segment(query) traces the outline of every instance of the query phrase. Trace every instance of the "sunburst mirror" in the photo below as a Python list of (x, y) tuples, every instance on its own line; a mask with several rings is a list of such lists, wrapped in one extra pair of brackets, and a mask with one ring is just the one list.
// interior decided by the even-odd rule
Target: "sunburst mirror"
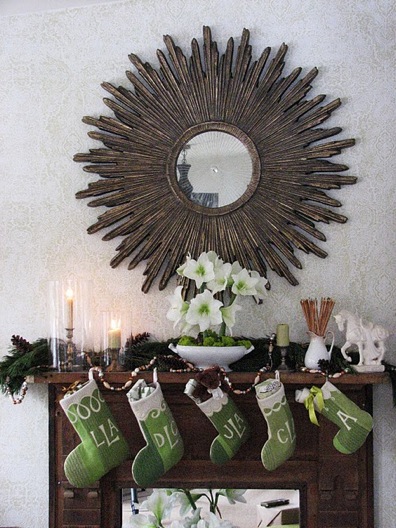
[(168, 35), (164, 37), (167, 52), (157, 51), (159, 66), (157, 70), (132, 53), (129, 58), (136, 70), (125, 72), (131, 85), (130, 89), (105, 82), (101, 85), (112, 96), (103, 100), (114, 116), (84, 117), (83, 122), (97, 128), (87, 134), (102, 143), (103, 147), (74, 155), (74, 161), (86, 163), (83, 170), (101, 177), (76, 194), (77, 198), (92, 198), (88, 206), (108, 208), (88, 230), (89, 234), (105, 230), (103, 240), (122, 239), (110, 264), (115, 267), (127, 258), (129, 270), (146, 260), (142, 290), (147, 292), (158, 275), (160, 289), (165, 288), (170, 278), (189, 252), (196, 259), (201, 252), (213, 249), (226, 261), (238, 260), (245, 268), (255, 269), (266, 277), (268, 267), (293, 285), (299, 284), (289, 267), (302, 268), (295, 249), (324, 258), (327, 254), (317, 243), (327, 240), (317, 226), (318, 222), (345, 222), (348, 218), (332, 210), (342, 204), (325, 192), (357, 181), (353, 176), (341, 175), (348, 167), (327, 160), (355, 143), (353, 139), (325, 141), (341, 132), (340, 127), (326, 128), (319, 127), (341, 105), (340, 98), (322, 106), (325, 95), (306, 98), (317, 73), (316, 67), (302, 77), (300, 67), (282, 77), (288, 47), (283, 43), (271, 59), (271, 48), (266, 48), (257, 60), (253, 60), (248, 30), (244, 29), (235, 55), (233, 38), (229, 39), (224, 53), (220, 54), (209, 27), (204, 27), (202, 48), (195, 38), (191, 45), (191, 56), (187, 57)]

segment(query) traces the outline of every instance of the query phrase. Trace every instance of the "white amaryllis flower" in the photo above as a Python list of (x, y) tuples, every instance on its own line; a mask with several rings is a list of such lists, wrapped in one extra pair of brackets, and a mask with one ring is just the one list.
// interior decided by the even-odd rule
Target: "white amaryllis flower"
[(182, 295), (182, 286), (178, 286), (175, 290), (173, 295), (167, 298), (171, 305), (166, 315), (168, 319), (174, 322), (174, 327), (175, 327), (182, 322), (189, 308), (189, 304), (183, 300)]
[(183, 528), (196, 528), (201, 519), (201, 508), (196, 508), (193, 512), (193, 513), (192, 517), (190, 517), (186, 518), (183, 524)]
[(184, 269), (186, 268), (187, 264), (191, 259), (191, 256), (189, 252), (186, 257), (186, 261), (180, 266), (176, 270), (177, 274), (181, 275), (182, 277), (184, 274)]
[(246, 269), (242, 269), (238, 274), (231, 275), (234, 282), (231, 288), (232, 293), (236, 295), (240, 295), (244, 296), (249, 295), (256, 295), (257, 293), (256, 286), (258, 282), (259, 278), (252, 277)]
[(231, 273), (232, 267), (230, 263), (223, 263), (223, 264), (216, 266), (214, 271), (215, 275), (214, 279), (208, 282), (206, 286), (210, 290), (214, 293), (220, 292), (225, 290), (228, 285), (228, 283)]
[(128, 526), (131, 528), (158, 528), (158, 524), (154, 516), (150, 515), (136, 514), (138, 515), (132, 515)]
[[(189, 302), (182, 299), (182, 286), (177, 287), (172, 297), (167, 297), (171, 304), (166, 316), (181, 331), (183, 336), (198, 337), (202, 333), (210, 329), (220, 337), (224, 336), (227, 329), (230, 330), (235, 324), (237, 311), (241, 310), (240, 306), (234, 303), (237, 296), (252, 296), (261, 301), (266, 294), (267, 279), (260, 276), (258, 272), (242, 268), (238, 260), (232, 263), (224, 262), (213, 250), (201, 254), (197, 260), (192, 259), (190, 254), (187, 255), (185, 263), (176, 270), (178, 274), (195, 282), (196, 287), (199, 291), (198, 295)], [(213, 298), (219, 292), (225, 292), (222, 298), (225, 304)]]
[(236, 320), (236, 312), (242, 309), (240, 305), (239, 305), (234, 301), (231, 305), (226, 307), (223, 307), (219, 310), (221, 310), (223, 320), (227, 328), (231, 329), (235, 324)]
[(227, 499), (230, 504), (234, 504), (237, 502), (245, 503), (247, 502), (245, 497), (244, 496), (247, 490), (245, 489), (219, 489), (218, 494), (223, 496), (227, 498)]
[(174, 497), (174, 504), (176, 504), (179, 506), (180, 510), (179, 509), (180, 516), (184, 518), (192, 509), (192, 505), (185, 492), (184, 491), (180, 491), (176, 489), (177, 490), (172, 490), (172, 497)]
[(218, 268), (221, 268), (224, 263), (223, 259), (222, 259), (213, 251), (208, 251), (207, 254), (209, 261), (213, 263), (215, 273)]
[(260, 275), (257, 271), (253, 270), (254, 271), (250, 271), (250, 273), (251, 277), (259, 279), (255, 286), (256, 290), (256, 295), (259, 299), (263, 299), (266, 297), (267, 293), (266, 285), (268, 282), (268, 280)]
[(199, 521), (197, 525), (197, 528), (235, 528), (233, 524), (229, 521), (225, 520), (221, 520), (214, 514), (210, 512), (208, 515), (208, 520), (206, 521)]
[(170, 528), (185, 528), (185, 523), (180, 521), (175, 520), (177, 521), (172, 521), (171, 526), (170, 524)]
[(237, 274), (243, 269), (238, 261), (234, 261), (232, 264), (232, 268), (231, 273), (232, 275)]
[(169, 496), (165, 490), (161, 489), (156, 489), (142, 504), (142, 508), (146, 509), (153, 513), (155, 518), (157, 521), (159, 526), (161, 526), (161, 521), (169, 515), (173, 507), (173, 504)]
[(202, 284), (210, 281), (215, 278), (214, 268), (214, 264), (210, 261), (207, 253), (203, 253), (199, 256), (198, 260), (190, 259), (186, 261), (186, 264), (182, 271), (181, 275), (195, 281), (197, 288), (201, 288)]
[(208, 329), (213, 325), (220, 325), (222, 322), (222, 315), (220, 309), (224, 304), (220, 301), (215, 299), (209, 290), (206, 290), (202, 293), (197, 295), (190, 303), (190, 307), (186, 315), (186, 322), (192, 325), (199, 325), (200, 331), (201, 333)]
[(171, 525), (170, 524), (170, 528), (197, 528), (199, 521), (200, 523), (201, 517), (200, 513), (202, 508), (198, 508), (193, 512), (193, 516), (184, 518), (183, 521), (178, 521), (180, 520), (173, 521)]

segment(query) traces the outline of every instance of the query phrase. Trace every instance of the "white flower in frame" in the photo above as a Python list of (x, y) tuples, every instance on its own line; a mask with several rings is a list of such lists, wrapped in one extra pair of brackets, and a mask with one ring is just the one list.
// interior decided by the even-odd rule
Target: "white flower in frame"
[(154, 516), (141, 514), (140, 513), (136, 515), (132, 515), (128, 526), (131, 528), (158, 528), (158, 524)]
[(228, 502), (231, 504), (235, 504), (236, 502), (245, 503), (247, 502), (245, 497), (244, 496), (247, 490), (245, 489), (220, 489), (217, 493), (227, 498)]
[(170, 496), (165, 489), (155, 489), (151, 495), (142, 503), (142, 508), (146, 508), (155, 515), (154, 516), (158, 523), (158, 526), (161, 526), (161, 521), (169, 516), (173, 508), (173, 504)]
[[(229, 521), (225, 520), (221, 520), (214, 514), (210, 512), (208, 515), (208, 522), (204, 520), (205, 524), (202, 524), (202, 528), (235, 528), (233, 524)], [(197, 528), (201, 528), (200, 524), (200, 520), (198, 524), (197, 523)]]

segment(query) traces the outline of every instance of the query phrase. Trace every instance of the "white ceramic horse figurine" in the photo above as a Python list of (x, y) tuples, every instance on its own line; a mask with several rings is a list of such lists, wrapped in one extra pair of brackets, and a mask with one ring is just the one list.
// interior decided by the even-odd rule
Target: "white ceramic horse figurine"
[(351, 362), (351, 358), (348, 354), (347, 349), (353, 345), (358, 346), (359, 356), (359, 361), (358, 366), (365, 365), (380, 365), (385, 353), (385, 348), (384, 341), (390, 335), (389, 331), (382, 326), (371, 322), (364, 323), (361, 318), (345, 310), (341, 310), (340, 313), (334, 316), (339, 330), (342, 331), (345, 329), (346, 337), (346, 341), (341, 350), (342, 355), (347, 361)]

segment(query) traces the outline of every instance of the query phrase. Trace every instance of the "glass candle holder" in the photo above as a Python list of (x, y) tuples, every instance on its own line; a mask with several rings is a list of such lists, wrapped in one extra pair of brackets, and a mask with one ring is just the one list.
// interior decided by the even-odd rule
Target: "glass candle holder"
[(92, 347), (93, 339), (92, 331), (91, 282), (72, 279), (49, 282), (48, 299), (49, 329), (49, 339), (52, 356), (52, 368), (61, 371), (76, 371), (85, 370), (87, 366), (85, 354)]
[(125, 371), (126, 369), (124, 365), (125, 361), (125, 346), (128, 339), (131, 336), (132, 328), (131, 322), (132, 318), (131, 314), (126, 312), (114, 311), (106, 311), (102, 313), (102, 332), (101, 349), (103, 350), (105, 361), (104, 360), (106, 371)]

